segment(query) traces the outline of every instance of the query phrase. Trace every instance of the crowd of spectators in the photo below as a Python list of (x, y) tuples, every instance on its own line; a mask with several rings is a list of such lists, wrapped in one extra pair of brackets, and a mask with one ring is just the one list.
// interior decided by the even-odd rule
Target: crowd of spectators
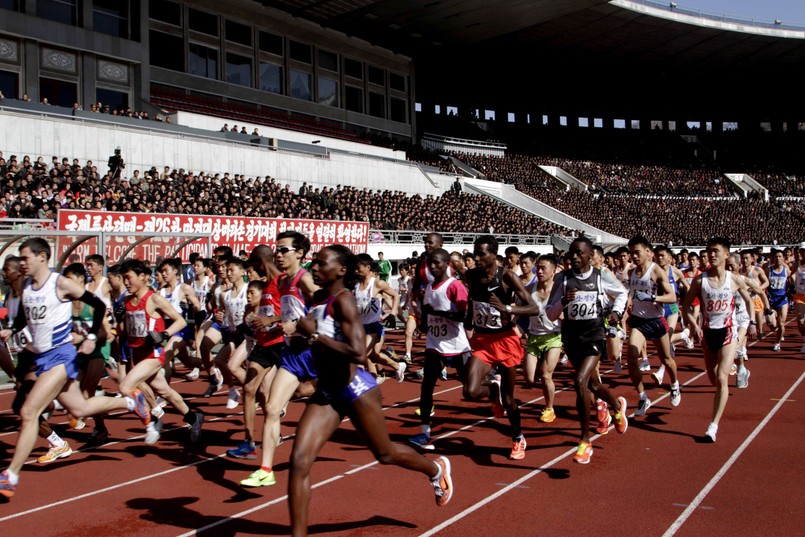
[(781, 173), (758, 173), (751, 176), (769, 190), (769, 195), (777, 197), (801, 197), (805, 196), (805, 175), (789, 175)]
[(92, 162), (81, 165), (79, 161), (53, 157), (49, 164), (41, 157), (33, 160), (26, 156), (21, 160), (12, 155), (6, 161), (0, 152), (0, 169), (3, 175), (4, 206), (0, 210), (0, 217), (53, 219), (58, 208), (136, 212), (219, 215), (369, 221), (372, 228), (387, 230), (435, 230), (453, 232), (487, 232), (521, 234), (541, 234), (568, 233), (565, 229), (523, 212), (511, 209), (487, 197), (451, 191), (441, 196), (410, 196), (400, 191), (383, 191), (344, 185), (333, 187), (315, 187), (304, 184), (297, 192), (270, 177), (248, 177), (239, 174), (194, 172), (163, 167), (161, 171), (154, 167), (144, 172), (135, 169), (130, 176), (115, 178), (112, 171), (102, 174)]
[[(88, 111), (103, 114), (108, 114), (113, 116), (126, 117), (145, 120), (152, 120), (162, 122), (171, 123), (171, 117), (167, 115), (156, 114), (152, 119), (147, 111), (136, 111), (127, 106), (114, 106), (98, 101), (90, 104)], [(75, 110), (84, 110), (84, 108), (79, 102), (74, 102), (71, 107)], [(31, 102), (31, 99), (26, 92), (18, 100), (25, 102)], [(42, 97), (39, 102), (44, 105), (50, 105), (52, 104), (47, 97)], [(5, 98), (0, 91), (0, 100)]]

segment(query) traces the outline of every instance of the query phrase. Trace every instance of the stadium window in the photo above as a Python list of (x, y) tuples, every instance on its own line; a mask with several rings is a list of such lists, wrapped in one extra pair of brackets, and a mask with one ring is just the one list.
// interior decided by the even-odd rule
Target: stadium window
[(215, 36), (219, 36), (218, 19), (216, 15), (190, 8), (188, 12), (188, 25), (189, 29), (206, 35)]
[(771, 123), (769, 122), (761, 122), (760, 125), (761, 130), (764, 132), (771, 132)]
[(631, 120), (630, 124), (632, 130), (640, 130), (640, 120)]
[(364, 113), (364, 107), (363, 90), (353, 86), (345, 86), (345, 106), (347, 110), (360, 113)]
[(422, 104), (417, 102), (416, 104), (415, 102), (415, 112), (421, 112), (422, 110)]
[(407, 101), (403, 99), (392, 97), (390, 100), (390, 120), (401, 123), (407, 123), (407, 107), (408, 109)]
[(566, 116), (560, 116), (559, 118), (559, 122), (560, 126), (566, 127), (568, 123), (567, 118)]
[(457, 107), (453, 106), (447, 106), (446, 108), (446, 112), (448, 116), (456, 116), (458, 115), (458, 111)]
[(0, 91), (7, 99), (17, 99), (19, 96), (19, 74), (14, 72), (4, 71), (0, 71)]
[(406, 77), (403, 75), (395, 73), (389, 73), (389, 84), (391, 89), (396, 91), (405, 92), (406, 90)]
[(705, 122), (705, 130), (708, 132), (712, 132), (713, 130), (713, 126), (712, 122)]
[(723, 122), (722, 125), (722, 130), (725, 131), (736, 131), (738, 128), (738, 123), (736, 122)]
[(338, 82), (335, 80), (324, 77), (319, 77), (318, 100), (319, 103), (335, 107), (339, 107)]
[(593, 123), (593, 127), (596, 128), (603, 128), (603, 119), (601, 118), (594, 118)]
[(373, 92), (369, 92), (369, 115), (381, 118), (386, 118), (386, 102), (385, 95), (379, 93)]
[(787, 122), (783, 122), (782, 125), (782, 131), (784, 132), (788, 132), (788, 124)]
[(668, 124), (668, 131), (673, 132), (677, 131), (676, 130), (676, 121), (669, 121)]
[(548, 115), (543, 115), (542, 118), (542, 125), (548, 125), (549, 123), (549, 119)]
[(213, 79), (217, 79), (218, 75), (218, 51), (212, 48), (196, 43), (189, 43), (187, 73)]
[(613, 125), (615, 129), (625, 129), (626, 127), (626, 121), (623, 119), (616, 119), (613, 121)]
[(510, 123), (514, 123), (516, 122), (516, 118), (514, 113), (507, 113), (507, 121)]
[(172, 1), (164, 0), (149, 0), (149, 18), (162, 22), (176, 26), (181, 26), (182, 16), (181, 18), (182, 10), (180, 5)]
[(130, 2), (127, 0), (93, 0), (93, 29), (98, 32), (126, 39), (130, 38), (129, 22), (130, 12)]
[(688, 130), (697, 130), (701, 128), (701, 126), (700, 122), (696, 121), (689, 121), (685, 123)]
[[(798, 125), (798, 131), (805, 131), (805, 122), (799, 122)], [(737, 130), (737, 122), (735, 125), (735, 129)]]
[(181, 36), (168, 34), (152, 30), (149, 39), (150, 63), (154, 66), (181, 72), (185, 71), (184, 65), (183, 40)]
[(225, 22), (225, 26), (226, 40), (232, 42), (248, 46), (252, 46), (252, 30), (249, 26), (233, 21), (227, 19)]
[(329, 51), (319, 50), (318, 58), (319, 58), (318, 66), (323, 69), (325, 69), (334, 72), (338, 72), (338, 55)]
[(311, 74), (294, 69), (290, 70), (290, 96), (299, 99), (309, 101), (312, 99), (311, 83), (312, 78)]
[(438, 105), (434, 105), (434, 112), (436, 115), (440, 115), (441, 113), (441, 106), (437, 104)]
[(381, 68), (369, 65), (368, 70), (368, 79), (370, 83), (376, 85), (385, 86), (385, 71)]
[(531, 124), (531, 118), (530, 114), (526, 114), (526, 122), (527, 124)]
[(268, 62), (260, 62), (259, 79), (260, 89), (266, 91), (278, 94), (283, 94), (283, 66)]
[(308, 64), (312, 64), (312, 49), (311, 45), (298, 42), (292, 40), (289, 47), (290, 59), (296, 61)]
[(111, 109), (126, 109), (129, 105), (129, 96), (127, 92), (124, 92), (101, 88), (96, 88), (96, 102), (100, 102), (105, 105), (109, 105)]
[(650, 127), (652, 131), (657, 130), (662, 130), (663, 128), (662, 121), (660, 120), (651, 120), (650, 125)]
[(491, 121), (495, 121), (496, 117), (495, 111), (493, 110), (484, 110), (484, 120)]
[(259, 49), (263, 52), (279, 56), (283, 56), (283, 37), (264, 31), (259, 31)]
[(344, 61), (344, 65), (345, 75), (356, 79), (363, 80), (363, 64), (356, 60), (346, 58)]
[(42, 77), (40, 77), (40, 98), (47, 98), (49, 103), (52, 105), (64, 107), (72, 107), (73, 103), (77, 102), (77, 84), (71, 82)]
[(251, 58), (236, 54), (230, 53), (226, 53), (226, 81), (229, 83), (250, 87), (252, 86), (252, 63)]
[(36, 3), (36, 13), (38, 17), (70, 25), (75, 26), (81, 26), (79, 15), (79, 4), (78, 0), (38, 0)]
[(578, 126), (581, 128), (588, 128), (589, 126), (589, 118), (583, 117), (579, 117), (578, 120)]

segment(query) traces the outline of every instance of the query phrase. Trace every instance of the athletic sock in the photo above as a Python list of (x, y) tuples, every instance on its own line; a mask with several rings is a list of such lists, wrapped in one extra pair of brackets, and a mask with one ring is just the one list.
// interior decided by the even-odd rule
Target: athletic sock
[(643, 391), (644, 392), (640, 392), (639, 397), (642, 400), (646, 400), (647, 398), (647, 396), (645, 392)]
[(435, 462), (434, 463), (437, 468), (437, 472), (436, 476), (432, 477), (431, 480), (433, 482), (439, 482), (442, 476), (443, 471), (441, 465)]
[(266, 472), (269, 473), (273, 472), (272, 471), (272, 467), (268, 466), (261, 466), (261, 469)]
[(65, 444), (65, 442), (57, 433), (53, 432), (47, 437), (48, 442), (54, 447), (59, 448), (63, 447)]
[(126, 397), (127, 410), (132, 412), (135, 408), (135, 402), (133, 398), (129, 396)]
[(430, 437), (431, 429), (430, 425), (421, 425), (422, 433), (428, 436), (428, 438)]
[(679, 381), (677, 380), (671, 384), (671, 388), (674, 389), (679, 389)]
[(151, 413), (154, 418), (159, 419), (163, 417), (165, 413), (163, 409), (159, 406), (157, 406), (151, 409)]

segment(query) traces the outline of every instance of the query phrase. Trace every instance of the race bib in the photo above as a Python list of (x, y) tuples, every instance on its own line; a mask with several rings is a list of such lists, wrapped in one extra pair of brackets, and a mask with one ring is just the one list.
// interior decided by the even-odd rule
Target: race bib
[(145, 338), (147, 333), (146, 312), (141, 310), (139, 311), (130, 311), (126, 312), (126, 332), (129, 337), (136, 338)]
[(480, 328), (490, 328), (497, 329), (502, 328), (501, 312), (499, 311), (488, 303), (482, 302), (473, 302), (473, 325)]
[(592, 320), (599, 317), (597, 306), (598, 296), (597, 292), (588, 291), (577, 291), (575, 295), (575, 299), (567, 305), (567, 318), (571, 320)]

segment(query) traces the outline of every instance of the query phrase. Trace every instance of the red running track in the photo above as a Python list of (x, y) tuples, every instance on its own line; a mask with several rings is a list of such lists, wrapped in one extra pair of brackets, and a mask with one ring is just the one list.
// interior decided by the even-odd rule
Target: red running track
[[(595, 439), (592, 463), (584, 467), (571, 461), (579, 434), (569, 370), (557, 371), (557, 420), (550, 425), (538, 422), (542, 391), (519, 385), (516, 395), (522, 403), (524, 432), (529, 444), (525, 460), (510, 462), (507, 421), (491, 419), (488, 405), (462, 401), (460, 383), (453, 378), (436, 386), (437, 413), (432, 422), (436, 453), (451, 457), (456, 494), (447, 508), (436, 508), (429, 483), (420, 475), (377, 464), (347, 421), (321, 453), (312, 473), (311, 533), (330, 535), (510, 535), (559, 535), (593, 531), (598, 535), (799, 535), (805, 509), (797, 491), (803, 474), (805, 419), (805, 357), (798, 352), (803, 340), (792, 335), (781, 352), (773, 353), (768, 339), (750, 347), (750, 387), (744, 391), (733, 388), (715, 445), (698, 442), (709, 421), (714, 391), (703, 373), (700, 350), (680, 350), (677, 355), (683, 389), (682, 406), (671, 409), (665, 388), (658, 388), (646, 377), (653, 405), (645, 417), (632, 419), (626, 435), (614, 433)], [(16, 497), (0, 506), (0, 522), (6, 535), (54, 536), (119, 535), (154, 537), (188, 535), (283, 535), (289, 532), (286, 494), (288, 459), (293, 441), (287, 441), (276, 451), (277, 486), (245, 491), (237, 483), (254, 469), (254, 461), (231, 460), (223, 454), (242, 439), (241, 417), (226, 410), (224, 391), (209, 399), (193, 399), (207, 415), (202, 446), (185, 447), (187, 432), (178, 416), (169, 413), (163, 438), (156, 447), (143, 445), (141, 424), (129, 413), (106, 420), (114, 441), (94, 450), (84, 450), (46, 466), (32, 462), (24, 467)], [(392, 438), (401, 441), (420, 430), (414, 413), (420, 384), (411, 374), (402, 385), (390, 380), (382, 385), (387, 421)], [(16, 439), (17, 420), (7, 411), (0, 413), (0, 455), (6, 466)], [(634, 408), (636, 396), (625, 373), (613, 374), (603, 365), (605, 381)], [(283, 422), (283, 434), (291, 435), (304, 406), (295, 402)], [(199, 396), (206, 383), (173, 383), (187, 397)], [(75, 450), (91, 431), (91, 421), (86, 430), (64, 432)], [(13, 392), (0, 392), (0, 408), (9, 409)], [(31, 461), (46, 451), (41, 441)]]

